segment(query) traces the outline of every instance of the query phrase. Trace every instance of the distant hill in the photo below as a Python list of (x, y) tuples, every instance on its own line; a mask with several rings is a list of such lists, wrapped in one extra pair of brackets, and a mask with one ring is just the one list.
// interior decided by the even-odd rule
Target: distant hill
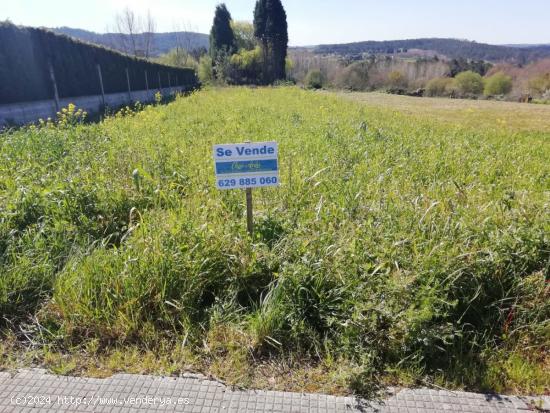
[(313, 48), (314, 52), (320, 54), (357, 55), (374, 53), (391, 54), (406, 51), (413, 49), (431, 51), (448, 58), (464, 58), (476, 60), (484, 60), (492, 62), (508, 61), (519, 63), (525, 63), (550, 56), (550, 45), (521, 45), (507, 46), (493, 45), (458, 39), (430, 38), (417, 39), (386, 41), (368, 41), (344, 44), (320, 45)]
[[(174, 48), (179, 44), (184, 48), (190, 50), (204, 47), (208, 50), (209, 42), (209, 38), (206, 34), (191, 32), (171, 32), (167, 33), (155, 33), (153, 36), (153, 56), (157, 56), (166, 53)], [(108, 33), (102, 34), (80, 29), (65, 27), (49, 29), (55, 32), (62, 34), (88, 42), (108, 47), (120, 51), (125, 52), (122, 40), (120, 34)], [(138, 42), (142, 41), (143, 35), (137, 35)]]
[(529, 48), (546, 47), (550, 47), (550, 43), (548, 44), (505, 44), (500, 46), (502, 46), (518, 48)]

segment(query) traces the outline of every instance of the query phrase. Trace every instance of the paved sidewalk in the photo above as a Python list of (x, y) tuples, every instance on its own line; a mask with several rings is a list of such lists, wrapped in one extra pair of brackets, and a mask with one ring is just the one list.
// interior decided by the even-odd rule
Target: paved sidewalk
[(338, 397), (322, 395), (259, 391), (245, 391), (233, 390), (217, 382), (191, 375), (178, 378), (168, 378), (119, 374), (107, 379), (96, 379), (53, 376), (42, 370), (23, 370), (16, 374), (0, 373), (0, 412), (54, 412), (59, 411), (82, 412), (129, 412), (162, 411), (209, 413), (232, 412), (238, 413), (257, 412), (401, 412), (409, 413), (432, 412), (474, 412), (479, 413), (502, 412), (522, 412), (537, 411), (536, 406), (540, 409), (550, 409), (550, 397), (537, 399), (422, 389), (401, 391), (382, 402), (370, 403), (350, 397)]

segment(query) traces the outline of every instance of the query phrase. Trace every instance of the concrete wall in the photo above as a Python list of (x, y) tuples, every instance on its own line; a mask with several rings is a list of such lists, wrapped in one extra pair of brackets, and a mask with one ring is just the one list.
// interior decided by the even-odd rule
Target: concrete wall
[[(48, 100), (7, 104), (0, 105), (0, 128), (6, 126), (21, 125), (38, 121), (39, 118), (45, 120), (49, 117), (55, 119), (57, 111), (54, 99)], [(158, 89), (146, 91), (131, 91), (131, 100), (128, 93), (105, 94), (105, 104), (109, 107), (115, 108), (133, 103), (138, 101), (144, 103), (150, 102), (154, 101), (154, 96)], [(77, 108), (80, 108), (90, 113), (96, 113), (102, 110), (103, 101), (101, 95), (85, 96), (70, 98), (60, 98), (60, 104), (61, 108), (66, 107), (71, 103), (75, 104)], [(162, 88), (162, 96), (169, 96), (173, 93), (186, 91), (183, 87)]]

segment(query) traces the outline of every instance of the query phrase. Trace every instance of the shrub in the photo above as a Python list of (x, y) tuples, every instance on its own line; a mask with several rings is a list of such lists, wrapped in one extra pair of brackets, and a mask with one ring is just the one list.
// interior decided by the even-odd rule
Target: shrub
[(440, 77), (432, 79), (427, 83), (426, 88), (426, 92), (427, 96), (435, 97), (436, 96), (444, 96), (448, 95), (450, 91), (450, 87), (453, 82), (452, 78)]
[(200, 81), (204, 83), (208, 83), (212, 82), (213, 78), (213, 74), (212, 59), (208, 56), (203, 56), (200, 60), (198, 70), (198, 74)]
[(183, 68), (191, 68), (197, 71), (199, 63), (197, 59), (189, 52), (183, 49), (178, 47), (171, 50), (155, 59), (157, 63), (169, 66)]
[(455, 77), (455, 84), (459, 93), (464, 96), (477, 95), (481, 94), (483, 92), (484, 88), (483, 78), (477, 73), (471, 71), (467, 71), (459, 74)]
[(337, 77), (336, 82), (337, 86), (346, 89), (356, 91), (361, 91), (369, 89), (369, 66), (368, 62), (357, 62), (350, 65), (340, 72)]
[(484, 95), (487, 96), (506, 95), (511, 92), (513, 84), (512, 83), (512, 77), (508, 76), (502, 72), (499, 72), (487, 78), (485, 82)]
[(310, 70), (306, 76), (305, 81), (305, 86), (310, 89), (320, 89), (323, 87), (324, 83), (324, 76), (320, 70)]
[(550, 91), (550, 73), (546, 73), (535, 77), (529, 80), (529, 88), (531, 92), (537, 95), (543, 95), (549, 91)]
[(405, 76), (399, 71), (393, 71), (389, 73), (388, 78), (388, 83), (390, 87), (395, 88), (406, 88), (407, 86), (407, 80)]

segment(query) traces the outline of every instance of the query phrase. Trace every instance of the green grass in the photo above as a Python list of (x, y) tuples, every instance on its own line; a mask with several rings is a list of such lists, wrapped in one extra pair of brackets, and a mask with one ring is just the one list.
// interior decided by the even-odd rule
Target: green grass
[[(381, 383), (427, 384), (505, 391), (546, 392), (550, 386), (547, 374), (550, 337), (549, 262), (550, 133), (546, 129), (470, 128), (349, 101), (334, 96), (290, 88), (232, 89), (205, 90), (163, 107), (153, 107), (112, 117), (99, 124), (33, 127), (0, 135), (0, 305), (5, 339), (0, 352), (1, 365), (40, 363), (58, 372), (107, 372), (119, 369), (136, 372), (136, 360), (144, 360), (138, 372), (174, 372), (190, 369), (211, 373), (225, 380), (250, 386), (369, 393)], [(280, 144), (281, 188), (254, 190), (256, 231), (252, 240), (247, 236), (243, 192), (215, 190), (211, 148), (214, 143), (278, 140)], [(271, 377), (284, 370), (294, 378), (279, 382)], [(33, 350), (20, 350), (31, 339)]]

